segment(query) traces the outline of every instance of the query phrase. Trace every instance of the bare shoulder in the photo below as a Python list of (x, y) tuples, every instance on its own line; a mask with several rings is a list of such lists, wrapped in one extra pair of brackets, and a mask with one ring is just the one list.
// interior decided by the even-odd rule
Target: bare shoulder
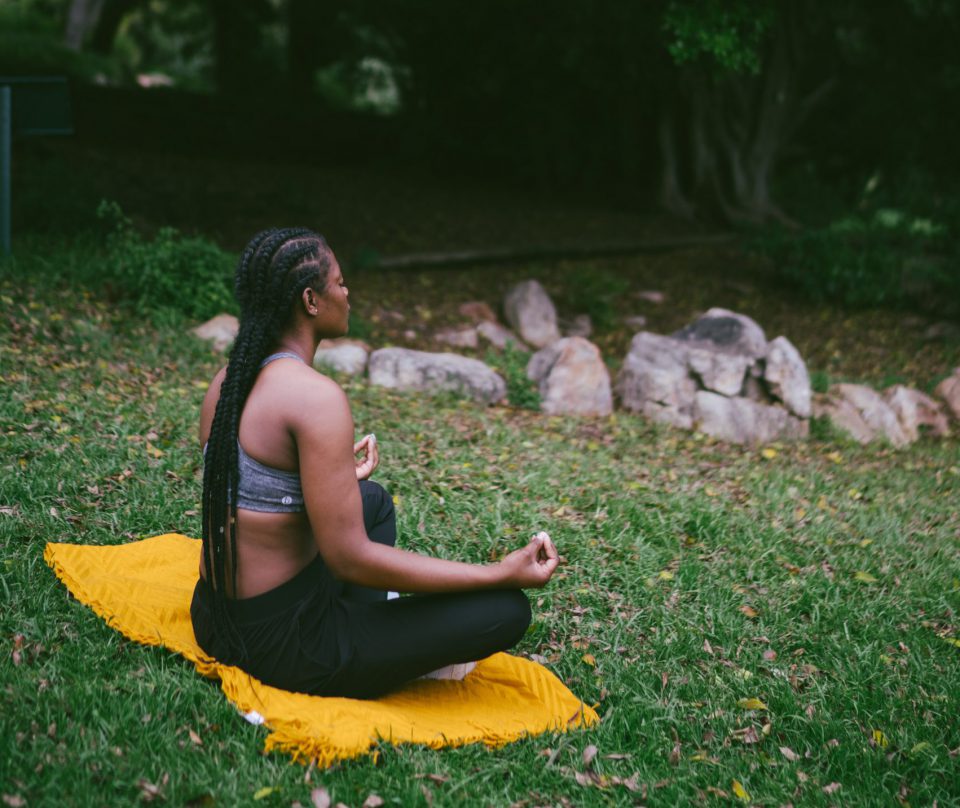
[(210, 383), (202, 403), (199, 428), (199, 434), (201, 446), (207, 442), (221, 390), (226, 373), (226, 367), (222, 367), (215, 375)]
[(349, 403), (345, 392), (335, 381), (311, 368), (299, 364), (284, 369), (286, 378), (289, 383), (283, 407), (286, 412), (286, 418), (293, 431), (301, 435), (321, 432), (338, 431), (348, 428), (352, 437), (352, 419)]

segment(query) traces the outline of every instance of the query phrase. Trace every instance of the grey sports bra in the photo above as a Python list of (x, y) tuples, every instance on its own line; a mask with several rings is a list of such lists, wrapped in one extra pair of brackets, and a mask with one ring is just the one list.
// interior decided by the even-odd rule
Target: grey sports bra
[[(237, 508), (270, 513), (289, 513), (305, 511), (304, 501), (299, 473), (275, 468), (261, 463), (246, 453), (238, 441), (238, 466), (239, 474), (238, 485)], [(288, 352), (279, 352), (266, 357), (261, 363), (261, 368), (273, 361), (282, 358), (293, 358), (303, 362), (302, 358), (296, 354)]]

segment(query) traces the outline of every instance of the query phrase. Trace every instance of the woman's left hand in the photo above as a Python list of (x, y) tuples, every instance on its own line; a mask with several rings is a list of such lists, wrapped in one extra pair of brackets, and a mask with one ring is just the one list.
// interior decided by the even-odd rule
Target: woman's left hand
[(363, 456), (356, 462), (356, 476), (358, 480), (363, 480), (368, 479), (379, 465), (379, 452), (377, 442), (375, 435), (371, 433), (367, 435), (354, 445), (354, 454), (357, 455), (363, 452)]

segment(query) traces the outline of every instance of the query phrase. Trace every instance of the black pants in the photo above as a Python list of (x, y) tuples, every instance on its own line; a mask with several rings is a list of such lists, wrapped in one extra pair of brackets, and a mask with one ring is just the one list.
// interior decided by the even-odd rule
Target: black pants
[[(449, 664), (477, 660), (514, 646), (523, 635), (530, 621), (530, 607), (525, 595), (519, 590), (497, 590), (404, 597), (387, 601), (385, 592), (343, 583), (332, 576), (319, 557), (290, 581), (261, 595), (228, 603), (228, 613), (244, 647), (226, 641), (225, 627), (215, 625), (212, 588), (202, 579), (197, 584), (190, 610), (197, 640), (206, 653), (227, 664), (237, 665), (265, 683), (288, 690), (324, 695), (365, 698), (382, 694), (412, 679)], [(368, 536), (379, 543), (393, 545), (396, 540), (395, 515), (390, 495), (376, 483), (364, 480), (361, 484), (364, 520)]]

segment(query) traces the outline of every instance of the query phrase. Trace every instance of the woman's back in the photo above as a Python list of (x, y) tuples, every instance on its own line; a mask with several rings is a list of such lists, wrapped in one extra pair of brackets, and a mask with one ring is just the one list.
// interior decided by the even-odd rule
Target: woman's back
[[(262, 368), (241, 411), (238, 442), (242, 460), (245, 453), (252, 463), (240, 463), (239, 470), (241, 475), (236, 527), (238, 569), (236, 598), (248, 598), (265, 592), (292, 578), (316, 557), (317, 551), (305, 509), (279, 508), (275, 510), (244, 508), (244, 470), (259, 465), (299, 478), (299, 456), (290, 426), (289, 411), (297, 406), (298, 394), (304, 384), (314, 381), (307, 376), (319, 376), (299, 359), (285, 355), (271, 361)], [(201, 410), (200, 441), (203, 446), (207, 444), (214, 413), (225, 373), (225, 368), (212, 381)], [(258, 486), (263, 488), (264, 480), (258, 480)]]

